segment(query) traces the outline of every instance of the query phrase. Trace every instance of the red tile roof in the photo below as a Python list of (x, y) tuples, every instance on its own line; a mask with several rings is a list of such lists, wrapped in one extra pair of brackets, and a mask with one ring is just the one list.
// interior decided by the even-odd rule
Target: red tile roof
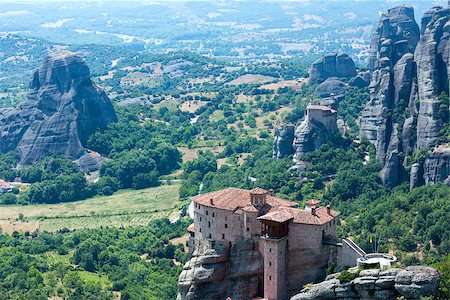
[(255, 188), (251, 190), (250, 191), (251, 194), (259, 195), (268, 194), (268, 191), (262, 188), (258, 187), (256, 188)]
[[(191, 199), (196, 203), (206, 206), (226, 210), (233, 211), (239, 207), (244, 208), (252, 205), (250, 193), (253, 191), (235, 188), (227, 188), (225, 189), (196, 196)], [(292, 207), (296, 206), (296, 203), (272, 196), (268, 193), (266, 196), (266, 203), (273, 207), (281, 206)], [(211, 204), (211, 199), (213, 199), (213, 204)]]
[(317, 105), (311, 104), (307, 106), (307, 110), (316, 110), (329, 111), (333, 113), (336, 113), (337, 111), (329, 107), (322, 105)]
[(189, 225), (187, 229), (188, 232), (194, 232), (195, 234), (195, 224), (193, 223)]
[(340, 213), (336, 211), (330, 209), (330, 214), (327, 213), (327, 208), (323, 207), (319, 208), (315, 210), (315, 215), (312, 214), (312, 212), (296, 208), (288, 207), (278, 207), (270, 212), (258, 218), (258, 220), (267, 220), (282, 223), (287, 221), (293, 218), (293, 223), (313, 225), (322, 225), (330, 221), (339, 215)]
[(12, 189), (13, 187), (13, 186), (7, 182), (3, 180), (0, 180), (0, 188), (3, 189), (7, 189), (5, 190)]
[(314, 207), (319, 205), (320, 203), (320, 201), (318, 200), (310, 199), (312, 200), (308, 200), (306, 203), (307, 206)]
[(260, 217), (258, 217), (258, 221), (259, 220), (273, 221), (279, 223), (283, 223), (294, 218), (292, 214), (290, 212), (281, 210), (276, 210), (271, 212), (270, 212)]

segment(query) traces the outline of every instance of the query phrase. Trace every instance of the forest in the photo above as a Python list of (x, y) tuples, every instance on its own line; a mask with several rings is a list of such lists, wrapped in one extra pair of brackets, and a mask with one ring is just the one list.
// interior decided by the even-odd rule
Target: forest
[(95, 230), (61, 231), (54, 233), (16, 233), (11, 236), (0, 233), (0, 299), (47, 299), (51, 297), (61, 297), (65, 299), (112, 299), (114, 294), (120, 294), (121, 299), (172, 299), (176, 298), (178, 274), (181, 270), (181, 264), (187, 261), (188, 255), (181, 245), (174, 246), (169, 240), (183, 235), (190, 220), (185, 219), (172, 224), (167, 220), (157, 220), (145, 227), (127, 228), (103, 228)]

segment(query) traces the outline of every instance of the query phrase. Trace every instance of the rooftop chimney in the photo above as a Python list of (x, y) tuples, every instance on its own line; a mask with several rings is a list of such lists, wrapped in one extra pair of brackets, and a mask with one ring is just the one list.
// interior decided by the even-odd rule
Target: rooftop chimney
[(210, 198), (210, 204), (213, 206), (214, 205), (213, 198)]
[(331, 206), (329, 205), (326, 206), (327, 212), (328, 213), (326, 214), (331, 215)]
[(320, 202), (321, 201), (315, 200), (310, 200), (306, 202), (305, 209), (303, 210), (307, 211), (311, 211), (313, 207), (314, 208), (317, 208), (319, 206)]

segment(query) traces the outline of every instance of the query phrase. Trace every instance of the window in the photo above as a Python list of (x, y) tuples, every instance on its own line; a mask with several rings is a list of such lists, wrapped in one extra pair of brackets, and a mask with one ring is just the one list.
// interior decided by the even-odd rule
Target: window
[(222, 234), (222, 239), (225, 239), (225, 236), (226, 235)]
[(212, 223), (208, 222), (208, 227), (211, 227), (211, 224)]
[(226, 227), (224, 228), (228, 228), (228, 225), (227, 224), (223, 225)]
[(202, 221), (202, 218), (200, 216), (200, 221)]
[(272, 280), (272, 276), (269, 276), (269, 280)]
[(213, 217), (215, 217), (215, 213), (213, 211), (212, 216)]
[(248, 226), (246, 230), (248, 231), (246, 232), (250, 231), (249, 227)]
[(208, 211), (206, 209), (206, 215), (208, 215)]
[(272, 262), (269, 262), (269, 266), (272, 266)]
[(270, 254), (272, 251), (272, 249), (270, 247), (269, 250)]

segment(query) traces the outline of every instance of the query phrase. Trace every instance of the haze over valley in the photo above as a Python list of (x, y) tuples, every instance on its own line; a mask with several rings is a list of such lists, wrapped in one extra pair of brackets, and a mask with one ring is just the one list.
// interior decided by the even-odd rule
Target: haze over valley
[(2, 1), (0, 8), (0, 299), (245, 299), (294, 300), (329, 299), (450, 299), (450, 90), (450, 1), (65, 1)]

